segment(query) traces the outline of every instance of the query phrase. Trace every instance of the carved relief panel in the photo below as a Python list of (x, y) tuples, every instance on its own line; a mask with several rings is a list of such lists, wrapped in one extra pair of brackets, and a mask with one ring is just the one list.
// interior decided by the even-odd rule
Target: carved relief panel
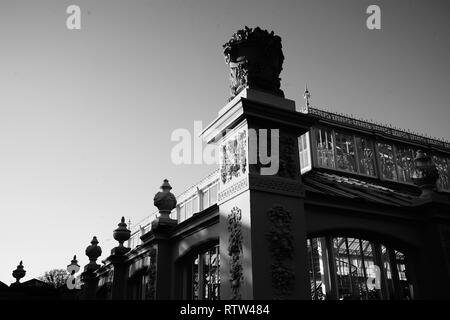
[(219, 146), (220, 162), (220, 190), (218, 197), (219, 204), (223, 200), (233, 196), (248, 187), (248, 172), (249, 168), (248, 159), (248, 131), (245, 124), (238, 129), (228, 134)]

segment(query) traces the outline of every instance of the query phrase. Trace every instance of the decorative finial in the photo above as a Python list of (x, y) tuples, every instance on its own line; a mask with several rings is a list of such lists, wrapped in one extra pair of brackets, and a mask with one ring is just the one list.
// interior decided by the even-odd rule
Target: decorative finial
[(414, 160), (414, 166), (411, 178), (414, 184), (415, 184), (422, 189), (422, 197), (428, 196), (436, 187), (436, 183), (439, 178), (439, 173), (431, 157), (422, 150), (418, 150), (416, 156)]
[(125, 246), (122, 244), (130, 238), (131, 231), (127, 228), (127, 224), (125, 223), (125, 219), (122, 215), (121, 221), (118, 225), (118, 228), (113, 231), (113, 236), (115, 240), (119, 242), (119, 246), (113, 249), (123, 252), (129, 251), (131, 249), (123, 247)]
[(79, 271), (80, 267), (76, 258), (76, 255), (74, 255), (72, 261), (71, 259), (71, 263), (68, 265), (67, 266), (67, 271), (72, 275)]
[(169, 190), (169, 192), (172, 188), (170, 184), (169, 183), (168, 179), (164, 179), (163, 182), (163, 183), (160, 188), (164, 191), (165, 190)]
[(169, 216), (171, 212), (176, 206), (177, 202), (175, 196), (170, 191), (172, 188), (167, 179), (164, 179), (163, 183), (160, 187), (162, 191), (157, 193), (154, 198), (154, 205), (157, 207), (162, 218), (170, 218)]
[(87, 266), (86, 264), (85, 270), (94, 270), (98, 269), (99, 265), (95, 262), (102, 253), (102, 250), (100, 246), (98, 246), (98, 241), (96, 236), (94, 236), (92, 240), (90, 245), (86, 248), (85, 253), (88, 257), (90, 262)]
[(14, 284), (18, 284), (20, 283), (20, 279), (24, 277), (26, 273), (26, 270), (25, 272), (23, 264), (22, 259), (16, 269), (12, 272), (12, 276), (16, 279), (16, 283)]
[(306, 103), (305, 107), (302, 108), (301, 112), (304, 113), (308, 113), (310, 106), (310, 101), (311, 95), (308, 89), (307, 84), (305, 86), (305, 90), (303, 96), (306, 101)]

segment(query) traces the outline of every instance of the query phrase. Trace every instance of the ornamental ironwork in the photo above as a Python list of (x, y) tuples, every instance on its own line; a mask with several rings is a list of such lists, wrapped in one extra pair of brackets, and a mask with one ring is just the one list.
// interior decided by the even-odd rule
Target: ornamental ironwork
[(433, 138), (390, 126), (374, 123), (370, 121), (362, 119), (356, 119), (350, 116), (333, 112), (323, 110), (311, 107), (309, 109), (309, 114), (318, 118), (325, 120), (329, 120), (333, 122), (350, 126), (368, 131), (403, 140), (409, 142), (432, 146), (441, 149), (446, 152), (450, 152), (450, 142), (443, 139), (439, 139)]

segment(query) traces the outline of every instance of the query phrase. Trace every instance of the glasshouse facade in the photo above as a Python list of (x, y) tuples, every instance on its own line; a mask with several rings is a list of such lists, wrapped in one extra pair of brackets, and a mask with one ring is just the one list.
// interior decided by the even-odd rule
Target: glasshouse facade
[[(96, 263), (102, 251), (95, 237), (86, 251), (90, 261), (81, 276), (84, 299), (179, 299), (196, 300), (261, 299), (347, 300), (422, 299), (450, 299), (450, 144), (445, 141), (323, 110), (311, 105), (309, 90), (305, 92), (306, 103), (300, 106), (285, 97), (281, 89), (279, 76), (284, 58), (279, 37), (259, 28), (247, 28), (237, 32), (224, 47), (225, 58), (230, 70), (231, 97), (201, 134), (204, 141), (218, 147), (220, 161), (217, 169), (175, 197), (170, 190), (177, 181), (164, 181), (154, 200), (157, 211), (145, 220), (134, 224), (130, 232), (123, 218), (113, 235), (120, 243), (100, 265)], [(268, 153), (266, 149), (279, 150), (278, 157)], [(267, 175), (274, 163), (277, 170)]]

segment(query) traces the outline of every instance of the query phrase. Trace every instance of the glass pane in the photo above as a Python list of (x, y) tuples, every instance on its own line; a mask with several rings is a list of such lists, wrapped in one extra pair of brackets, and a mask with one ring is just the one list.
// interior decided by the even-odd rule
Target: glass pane
[(198, 198), (196, 195), (192, 200), (192, 211), (194, 215), (196, 213), (199, 212), (198, 203)]
[(192, 215), (192, 200), (189, 200), (185, 205), (185, 213), (186, 219), (190, 218)]
[(412, 148), (402, 147), (397, 147), (396, 150), (397, 164), (398, 180), (404, 182), (411, 182), (411, 176), (414, 164), (413, 165), (413, 161), (415, 153), (413, 149)]
[(366, 299), (373, 300), (379, 300), (381, 296), (381, 290), (376, 288), (376, 286), (370, 287), (367, 283), (370, 278), (372, 284), (376, 284), (377, 278), (376, 266), (375, 262), (374, 253), (374, 244), (366, 240), (360, 240), (362, 253), (362, 257), (364, 261), (365, 283), (365, 287), (364, 287), (366, 294)]
[(354, 147), (354, 143), (353, 136), (337, 132), (336, 133), (336, 168), (347, 171), (356, 172), (355, 152)]
[(449, 182), (449, 166), (450, 160), (443, 157), (437, 156), (433, 156), (433, 160), (439, 173), (439, 179), (437, 183), (440, 188), (443, 189), (448, 190), (450, 189)]
[(317, 154), (318, 165), (321, 166), (333, 168), (335, 167), (334, 158), (334, 142), (331, 130), (317, 129), (316, 132)]
[(210, 206), (209, 201), (209, 189), (208, 189), (203, 192), (202, 200), (203, 204), (203, 210), (209, 207)]
[(198, 263), (199, 265), (199, 260), (198, 256), (197, 256), (193, 264), (193, 272), (192, 270), (193, 276), (193, 296), (193, 300), (198, 300), (199, 298), (199, 275), (198, 270), (199, 272)]
[(356, 144), (357, 152), (359, 160), (359, 172), (363, 174), (374, 176), (376, 175), (375, 169), (374, 156), (373, 146), (371, 142), (364, 138), (360, 137), (356, 137)]
[(334, 246), (335, 260), (337, 273), (338, 291), (338, 300), (344, 300), (353, 299), (354, 285), (352, 279), (355, 276), (357, 271), (356, 267), (352, 265), (349, 259), (349, 255), (347, 249), (347, 239), (339, 237), (333, 239)]
[(217, 300), (219, 297), (219, 265), (219, 257), (218, 246), (217, 246), (210, 251), (211, 262), (210, 265), (210, 275), (211, 279), (210, 290), (210, 298), (213, 300)]
[(328, 275), (329, 273), (329, 269), (328, 260), (326, 256), (325, 243), (325, 238), (316, 238), (312, 239), (309, 239), (307, 243), (308, 257), (309, 270), (311, 289), (311, 296), (312, 300), (323, 300), (327, 299), (327, 295), (331, 290), (331, 286)]
[(389, 250), (383, 245), (381, 245), (381, 257), (384, 269), (384, 273), (386, 281), (387, 288), (388, 298), (394, 299), (395, 297), (395, 292), (394, 281), (392, 275), (392, 271), (390, 257), (390, 250)]
[(408, 300), (412, 299), (412, 287), (409, 283), (408, 279), (405, 259), (405, 255), (402, 252), (395, 250), (396, 264), (401, 290), (400, 295), (402, 299), (406, 299)]
[[(219, 271), (220, 265), (220, 256), (219, 247), (218, 245), (200, 254), (194, 263), (194, 274), (193, 281), (194, 295), (194, 299), (199, 299), (198, 295), (199, 293), (198, 289), (199, 287), (198, 278), (202, 279), (202, 294), (201, 299), (206, 300), (216, 300), (220, 299), (220, 275)], [(198, 270), (198, 261), (202, 261), (201, 275)]]
[(211, 262), (210, 258), (211, 259), (210, 253), (208, 250), (207, 252), (203, 254), (203, 299), (207, 300), (210, 299), (211, 279), (210, 270)]
[(383, 178), (393, 180), (397, 180), (397, 175), (395, 166), (393, 149), (392, 145), (383, 143), (377, 143), (378, 149), (381, 167), (381, 173)]
[(216, 246), (217, 258), (217, 280), (216, 295), (218, 301), (220, 298), (220, 285), (221, 281), (220, 276), (220, 251), (219, 246)]
[(217, 202), (218, 185), (214, 184), (210, 189), (209, 191), (210, 195), (210, 206), (217, 203)]
[(308, 143), (307, 138), (308, 140), (308, 133), (306, 133), (299, 137), (299, 143), (300, 161), (300, 165), (301, 169), (304, 169), (310, 166), (310, 161)]
[(186, 212), (185, 207), (183, 204), (180, 208), (180, 221), (184, 221), (186, 218)]

